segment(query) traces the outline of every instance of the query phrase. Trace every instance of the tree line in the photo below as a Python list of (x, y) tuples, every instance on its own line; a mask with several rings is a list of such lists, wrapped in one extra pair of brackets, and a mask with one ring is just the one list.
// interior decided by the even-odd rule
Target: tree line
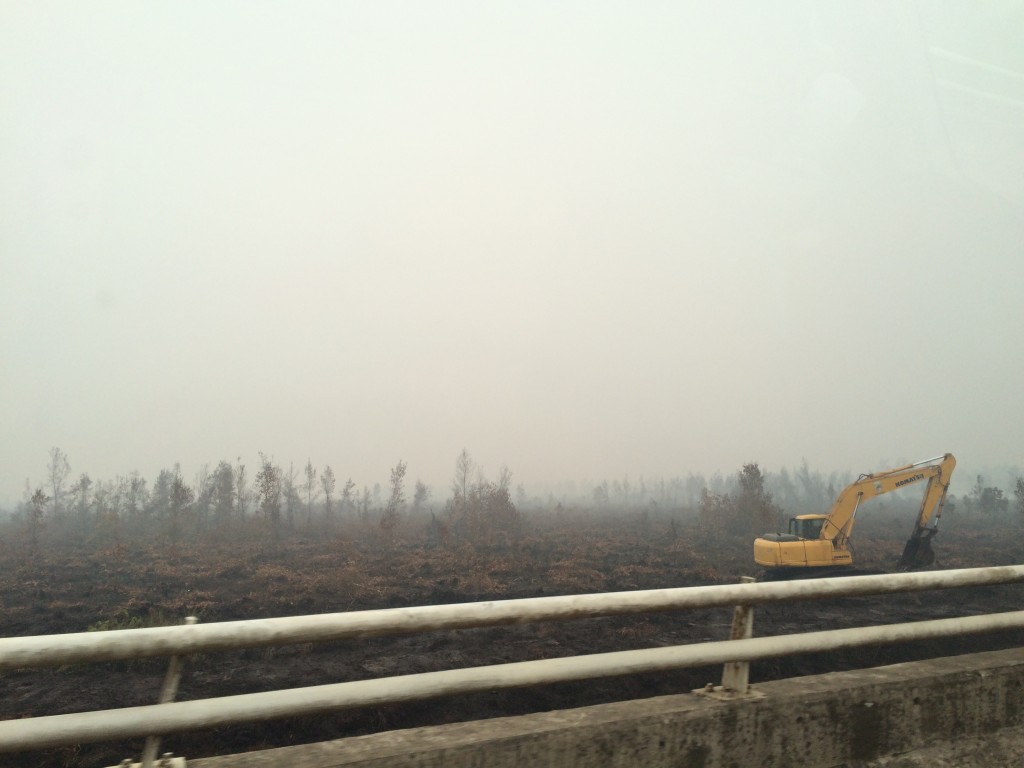
[[(376, 526), (385, 542), (394, 541), (404, 520), (410, 516), (424, 521), (428, 537), (435, 542), (458, 540), (480, 542), (515, 533), (522, 525), (522, 510), (528, 507), (560, 509), (567, 499), (529, 500), (521, 484), (512, 499), (511, 472), (503, 466), (496, 480), (489, 480), (465, 448), (457, 456), (448, 496), (437, 514), (430, 503), (431, 489), (416, 478), (410, 501), (405, 491), (407, 464), (400, 460), (390, 471), (388, 487), (364, 485), (360, 490), (350, 476), (340, 484), (332, 466), (315, 467), (309, 459), (301, 469), (290, 462), (286, 468), (261, 451), (253, 469), (240, 460), (203, 466), (189, 483), (178, 464), (160, 471), (151, 484), (137, 470), (108, 480), (94, 480), (85, 472), (74, 479), (67, 454), (56, 446), (49, 451), (43, 483), (26, 485), (24, 497), (13, 517), (23, 523), (30, 548), (37, 550), (43, 531), (49, 528), (76, 534), (89, 533), (114, 541), (157, 534), (177, 543), (184, 537), (224, 533), (257, 525), (274, 538), (285, 532), (338, 533), (351, 521)], [(629, 476), (595, 485), (589, 495), (573, 502), (589, 509), (696, 510), (702, 528), (760, 533), (783, 524), (783, 514), (827, 510), (852, 477), (836, 472), (826, 475), (811, 469), (805, 460), (797, 469), (768, 473), (752, 461), (730, 476), (690, 474), (684, 478), (631, 482)], [(950, 495), (946, 509), (981, 514), (1007, 513), (1011, 502), (1002, 489), (988, 484), (980, 474), (971, 490), (960, 498)], [(1024, 478), (1016, 478), (1013, 509), (1024, 518)]]
[[(642, 476), (633, 482), (628, 475), (611, 481), (605, 480), (593, 486), (586, 500), (595, 508), (631, 508), (651, 506), (701, 508), (725, 498), (733, 501), (750, 493), (751, 482), (761, 489), (774, 505), (793, 514), (811, 512), (826, 512), (831, 507), (841, 490), (855, 479), (854, 473), (834, 471), (827, 473), (812, 469), (805, 460), (793, 470), (783, 466), (778, 472), (763, 471), (756, 462), (748, 463), (732, 474), (716, 472), (709, 476), (691, 472), (687, 476), (668, 479), (645, 480)], [(1024, 477), (1011, 472), (1011, 492), (1005, 491), (980, 474), (971, 489), (962, 495), (950, 494), (947, 505), (968, 513), (993, 514), (1014, 512), (1024, 517)], [(764, 512), (761, 517), (771, 517), (770, 513)]]
[(438, 516), (430, 505), (431, 489), (416, 478), (410, 500), (406, 494), (407, 463), (401, 460), (390, 470), (388, 488), (364, 485), (360, 491), (351, 476), (339, 484), (332, 466), (315, 467), (310, 459), (301, 470), (290, 463), (286, 468), (261, 451), (257, 465), (251, 468), (240, 459), (203, 466), (189, 483), (178, 464), (160, 471), (151, 484), (137, 470), (108, 480), (94, 480), (85, 472), (74, 479), (67, 453), (56, 447), (50, 449), (44, 482), (34, 486), (26, 481), (24, 498), (12, 517), (23, 524), (31, 550), (37, 550), (44, 530), (75, 534), (91, 534), (114, 541), (162, 535), (175, 544), (187, 536), (228, 533), (257, 526), (274, 538), (288, 532), (331, 534), (341, 532), (347, 522), (375, 526), (385, 541), (392, 541), (407, 516), (427, 521), (428, 534), (437, 542), (455, 539), (483, 540), (495, 533), (516, 531), (522, 518), (511, 497), (511, 472), (503, 466), (496, 481), (490, 481), (465, 448), (456, 459), (450, 494)]

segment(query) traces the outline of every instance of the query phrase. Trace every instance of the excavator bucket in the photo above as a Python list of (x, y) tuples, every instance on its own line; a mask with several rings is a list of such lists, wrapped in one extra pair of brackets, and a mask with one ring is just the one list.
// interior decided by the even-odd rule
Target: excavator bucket
[(898, 571), (907, 571), (931, 565), (935, 559), (935, 555), (931, 545), (931, 535), (911, 537), (907, 542), (897, 566)]

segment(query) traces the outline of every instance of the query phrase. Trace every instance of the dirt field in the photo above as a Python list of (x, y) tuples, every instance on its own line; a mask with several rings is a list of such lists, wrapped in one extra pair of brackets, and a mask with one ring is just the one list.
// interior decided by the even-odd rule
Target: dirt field
[[(173, 548), (76, 540), (44, 541), (40, 556), (30, 557), (15, 531), (0, 531), (0, 635), (20, 636), (177, 623), (192, 613), (205, 622), (506, 598), (737, 582), (742, 575), (756, 575), (749, 536), (710, 536), (687, 514), (626, 513), (597, 517), (580, 512), (528, 513), (519, 535), (472, 543), (436, 538), (427, 524), (407, 521), (394, 541), (383, 540), (377, 526), (356, 522), (331, 535), (288, 534), (275, 541), (253, 528), (211, 535), (204, 541)], [(356, 642), (215, 654), (187, 660), (178, 699), (189, 699), (524, 660), (726, 639), (732, 612), (720, 609), (427, 634)], [(163, 748), (191, 758), (415, 726), (584, 705), (686, 691), (720, 679), (721, 669), (694, 669), (665, 674), (599, 680), (453, 698), (168, 737)], [(0, 719), (155, 703), (163, 676), (165, 660), (13, 672), (0, 676)], [(757, 608), (754, 634), (769, 635), (1019, 609), (1024, 587), (1010, 586), (875, 598), (859, 598)], [(754, 663), (751, 681), (1021, 645), (1024, 633), (1005, 634)], [(936, 540), (939, 568), (1024, 563), (1021, 531), (1015, 521), (952, 520)], [(104, 766), (141, 753), (141, 742), (125, 742), (2, 757), (4, 766)], [(859, 524), (856, 553), (861, 567), (891, 571), (910, 525), (901, 516), (895, 525), (884, 516)]]

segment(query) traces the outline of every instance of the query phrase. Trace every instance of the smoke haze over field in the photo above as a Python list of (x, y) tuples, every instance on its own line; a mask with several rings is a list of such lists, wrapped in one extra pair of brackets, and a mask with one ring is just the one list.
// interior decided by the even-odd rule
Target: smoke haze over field
[(339, 476), (372, 486), (403, 458), (413, 479), (445, 483), (463, 446), (492, 475), (505, 463), (528, 488), (568, 479), (733, 471), (744, 462), (863, 471), (952, 451), (964, 467), (1024, 466), (1024, 17), (1020, 3), (834, 3), (412, 3), (6, 4), (0, 20), (0, 503), (19, 499), (26, 477), (41, 483), (51, 445), (67, 451), (74, 472), (105, 478), (137, 469), (148, 477), (179, 460), (187, 477), (202, 464), (266, 453), (280, 462), (330, 464)]

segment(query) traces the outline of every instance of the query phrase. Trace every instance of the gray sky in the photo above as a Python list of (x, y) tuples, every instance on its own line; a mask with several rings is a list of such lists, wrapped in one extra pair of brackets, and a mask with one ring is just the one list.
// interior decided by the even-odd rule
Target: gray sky
[(954, 451), (964, 466), (1024, 466), (1024, 12), (1020, 3), (491, 3), (474, 2), (3, 3), (0, 13), (0, 501), (19, 499), (26, 476), (41, 482), (51, 445), (68, 452), (74, 472), (104, 478), (138, 469), (148, 477), (179, 460), (188, 477), (203, 463), (267, 453), (281, 462), (331, 464), (340, 477), (373, 486), (402, 458), (412, 477), (445, 484), (463, 446), (493, 475), (503, 463), (528, 487), (569, 479), (732, 471), (745, 461), (859, 471)]

